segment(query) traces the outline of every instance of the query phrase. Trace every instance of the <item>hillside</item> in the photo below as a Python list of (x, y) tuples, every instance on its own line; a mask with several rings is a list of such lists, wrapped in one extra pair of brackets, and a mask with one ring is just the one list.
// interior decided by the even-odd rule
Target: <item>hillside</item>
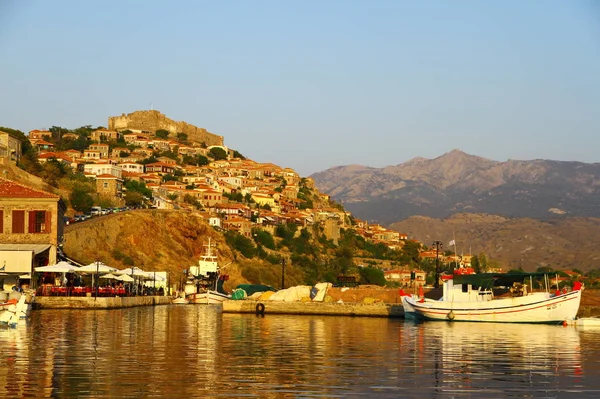
[[(136, 210), (92, 219), (86, 222), (69, 225), (65, 229), (63, 251), (71, 258), (83, 264), (88, 264), (98, 259), (109, 265), (121, 269), (134, 265), (146, 271), (168, 271), (173, 282), (178, 281), (184, 269), (196, 264), (209, 238), (215, 243), (221, 266), (231, 262), (234, 256), (221, 235), (200, 219), (186, 212), (149, 210)], [(239, 279), (234, 267), (226, 270), (232, 277), (232, 283)]]
[(542, 221), (526, 218), (510, 218), (481, 214), (463, 214), (454, 215), (445, 219), (438, 219), (420, 216), (415, 216), (390, 225), (392, 229), (403, 232), (427, 245), (431, 245), (434, 240), (442, 241), (445, 249), (455, 250), (447, 244), (455, 237), (458, 254), (476, 254), (485, 253), (487, 257), (497, 262), (507, 270), (521, 267), (527, 271), (533, 271), (539, 266), (549, 266), (555, 269), (568, 269), (577, 268), (583, 271), (599, 268), (600, 263), (600, 248), (598, 244), (600, 237), (600, 218), (559, 218)]
[(442, 218), (461, 212), (494, 214), (510, 217), (529, 217), (539, 219), (559, 216), (600, 217), (600, 164), (543, 160), (498, 162), (467, 154), (458, 150), (454, 150), (435, 159), (416, 158), (402, 164), (380, 168), (372, 168), (354, 165), (333, 168), (311, 175), (320, 191), (330, 195), (358, 218), (383, 224), (388, 224), (416, 215)]

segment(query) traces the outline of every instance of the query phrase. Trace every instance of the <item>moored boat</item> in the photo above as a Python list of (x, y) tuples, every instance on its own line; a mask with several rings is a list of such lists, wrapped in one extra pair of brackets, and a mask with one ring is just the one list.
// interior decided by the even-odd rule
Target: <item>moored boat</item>
[(4, 302), (0, 303), (0, 325), (11, 327), (16, 327), (20, 320), (24, 320), (28, 317), (30, 309), (30, 304), (26, 303), (26, 295), (23, 293), (19, 293), (18, 298), (12, 298)]
[[(451, 278), (445, 280), (443, 284), (443, 296), (438, 300), (427, 299), (419, 295), (404, 296), (402, 302), (406, 318), (432, 320), (519, 323), (537, 323), (558, 324), (572, 322), (576, 317), (580, 305), (583, 286), (577, 282), (571, 291), (552, 293), (548, 291), (548, 275), (544, 273), (525, 273), (503, 274), (485, 273), (487, 274), (456, 274)], [(542, 291), (536, 291), (531, 288), (545, 285), (546, 289)]]
[(223, 283), (229, 277), (222, 274), (217, 260), (217, 256), (213, 250), (213, 246), (209, 237), (209, 241), (206, 246), (205, 254), (201, 256), (197, 266), (190, 267), (185, 288), (186, 297), (190, 303), (197, 304), (219, 304), (232, 297), (223, 290)]

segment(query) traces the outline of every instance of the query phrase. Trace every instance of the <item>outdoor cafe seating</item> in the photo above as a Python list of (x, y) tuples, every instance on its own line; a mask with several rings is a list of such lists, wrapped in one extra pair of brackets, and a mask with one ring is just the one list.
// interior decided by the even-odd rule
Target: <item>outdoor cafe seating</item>
[[(59, 286), (43, 285), (37, 289), (37, 296), (95, 296), (96, 289), (91, 287), (69, 287)], [(98, 296), (110, 297), (117, 296), (127, 296), (127, 290), (123, 287), (98, 287)]]

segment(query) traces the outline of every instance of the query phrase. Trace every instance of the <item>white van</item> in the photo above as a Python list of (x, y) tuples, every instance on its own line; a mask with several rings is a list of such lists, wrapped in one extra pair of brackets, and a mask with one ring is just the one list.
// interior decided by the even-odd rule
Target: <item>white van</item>
[(90, 214), (96, 216), (101, 215), (102, 210), (100, 206), (92, 206), (91, 209)]

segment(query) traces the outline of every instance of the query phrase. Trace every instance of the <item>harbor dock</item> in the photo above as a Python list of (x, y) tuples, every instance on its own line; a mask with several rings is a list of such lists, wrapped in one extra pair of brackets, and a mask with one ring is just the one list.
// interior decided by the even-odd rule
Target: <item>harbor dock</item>
[(262, 315), (273, 314), (304, 315), (354, 316), (365, 317), (374, 317), (403, 318), (404, 314), (403, 309), (401, 304), (394, 304), (376, 303), (372, 304), (352, 303), (334, 303), (312, 302), (289, 302), (241, 300), (239, 301), (224, 301), (222, 305), (223, 309), (223, 313), (249, 313)]
[(146, 296), (124, 297), (66, 297), (40, 296), (34, 298), (33, 305), (33, 309), (107, 309), (126, 308), (142, 306), (166, 305), (171, 303), (173, 297), (167, 296)]

